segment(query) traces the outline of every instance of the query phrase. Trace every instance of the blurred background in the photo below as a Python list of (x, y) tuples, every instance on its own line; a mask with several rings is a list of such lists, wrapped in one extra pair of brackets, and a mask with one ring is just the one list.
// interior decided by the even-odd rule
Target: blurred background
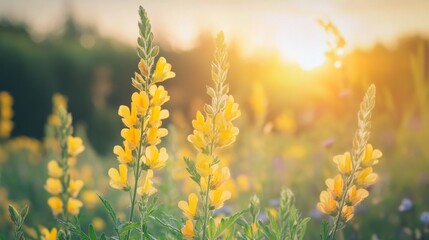
[[(79, 172), (86, 181), (86, 222), (98, 222), (100, 232), (110, 222), (94, 195), (94, 191), (117, 199), (118, 207), (126, 208), (120, 194), (109, 187), (106, 171), (117, 163), (111, 149), (121, 143), (120, 130), (122, 126), (117, 110), (120, 104), (129, 104), (132, 91), (131, 78), (137, 69), (138, 6), (142, 5), (148, 12), (156, 42), (177, 76), (164, 84), (172, 97), (166, 106), (171, 115), (166, 124), (171, 132), (164, 144), (170, 148), (169, 168), (159, 178), (165, 204), (175, 210), (178, 200), (183, 199), (193, 186), (185, 171), (183, 156), (193, 156), (194, 151), (185, 138), (192, 132), (191, 120), (209, 99), (205, 92), (207, 84), (211, 84), (210, 69), (214, 51), (214, 38), (221, 29), (225, 32), (231, 65), (228, 80), (232, 93), (243, 112), (237, 124), (240, 130), (237, 142), (222, 153), (231, 166), (233, 197), (228, 206), (235, 210), (247, 207), (249, 197), (255, 193), (260, 196), (265, 207), (273, 207), (281, 189), (288, 186), (295, 192), (298, 207), (303, 211), (303, 215), (312, 217), (308, 230), (308, 239), (317, 239), (323, 217), (315, 208), (324, 180), (337, 172), (331, 157), (351, 150), (354, 132), (357, 126), (356, 114), (364, 93), (372, 82), (377, 86), (377, 101), (373, 116), (371, 143), (383, 152), (383, 157), (375, 170), (381, 177), (345, 232), (353, 239), (428, 239), (428, 219), (421, 219), (421, 214), (429, 209), (429, 78), (429, 2), (425, 0), (390, 0), (364, 1), (256, 0), (181, 0), (138, 1), (98, 0), (89, 1), (77, 0), (0, 0), (0, 91), (8, 91), (13, 98), (13, 128), (9, 140), (3, 140), (0, 155), (2, 170), (0, 186), (0, 229), (10, 231), (6, 208), (9, 201), (32, 205), (28, 224), (54, 225), (46, 201), (48, 194), (43, 189), (48, 158), (44, 146), (46, 117), (52, 112), (52, 97), (57, 92), (68, 98), (68, 108), (73, 116), (76, 134), (84, 138), (86, 150), (78, 162)], [(30, 169), (38, 175), (29, 174)]]

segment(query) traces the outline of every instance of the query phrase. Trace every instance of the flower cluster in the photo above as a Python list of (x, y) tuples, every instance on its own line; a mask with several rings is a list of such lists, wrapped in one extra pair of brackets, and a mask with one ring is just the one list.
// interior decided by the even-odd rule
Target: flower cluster
[(83, 181), (72, 177), (70, 172), (75, 165), (77, 156), (85, 150), (81, 137), (72, 137), (72, 129), (71, 124), (72, 122), (71, 115), (66, 113), (64, 109), (58, 111), (60, 123), (57, 129), (61, 148), (61, 156), (60, 161), (54, 160), (49, 161), (48, 166), (47, 164), (49, 178), (47, 180), (45, 186), (46, 191), (52, 195), (54, 195), (48, 199), (48, 204), (55, 216), (62, 214), (63, 218), (67, 219), (67, 215), (76, 216), (79, 214), (80, 209), (84, 204), (77, 198), (84, 185)]
[[(207, 91), (212, 100), (210, 105), (205, 105), (205, 115), (198, 111), (195, 119), (192, 123), (194, 129), (193, 134), (189, 135), (188, 139), (196, 149), (197, 153), (195, 163), (187, 160), (188, 170), (193, 180), (198, 184), (202, 201), (202, 237), (205, 238), (207, 223), (212, 216), (212, 211), (223, 207), (225, 201), (231, 198), (231, 192), (225, 190), (224, 184), (230, 177), (230, 171), (227, 166), (223, 166), (220, 160), (216, 155), (216, 150), (227, 146), (233, 143), (236, 139), (239, 129), (233, 125), (232, 121), (241, 115), (238, 104), (234, 102), (234, 98), (228, 94), (229, 90), (228, 86), (225, 82), (227, 73), (229, 66), (227, 58), (226, 46), (223, 39), (223, 33), (219, 33), (217, 40), (217, 47), (215, 57), (215, 61), (212, 66), (212, 74), (215, 88), (208, 87)], [(188, 202), (180, 201), (178, 205), (187, 219), (185, 226), (182, 229), (182, 234), (187, 238), (193, 238), (195, 235), (194, 220), (196, 219), (198, 199), (197, 194), (191, 193), (188, 198)]]
[(1, 91), (3, 92), (0, 92), (0, 138), (7, 138), (9, 137), (14, 125), (12, 121), (13, 113), (12, 107), (13, 103), (13, 99), (9, 93), (5, 91)]

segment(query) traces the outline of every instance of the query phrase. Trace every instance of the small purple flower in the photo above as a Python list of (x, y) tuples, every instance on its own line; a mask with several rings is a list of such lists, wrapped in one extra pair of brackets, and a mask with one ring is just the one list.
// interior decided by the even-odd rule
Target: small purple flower
[(315, 209), (311, 210), (309, 214), (312, 219), (321, 220), (323, 217), (324, 216), (322, 212), (321, 213), (318, 209)]
[(413, 206), (413, 204), (412, 200), (408, 198), (404, 198), (401, 203), (399, 207), (398, 208), (399, 211), (401, 212), (405, 212), (411, 210)]
[(422, 213), (420, 217), (420, 221), (425, 224), (429, 224), (429, 212), (426, 211)]
[(268, 204), (270, 205), (268, 206), (275, 207), (279, 207), (280, 205), (280, 200), (278, 199), (270, 199)]

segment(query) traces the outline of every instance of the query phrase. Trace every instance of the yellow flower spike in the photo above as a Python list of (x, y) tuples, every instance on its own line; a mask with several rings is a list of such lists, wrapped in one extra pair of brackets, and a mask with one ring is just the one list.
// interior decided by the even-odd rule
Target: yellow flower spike
[(341, 174), (343, 174), (347, 176), (351, 174), (353, 166), (352, 163), (351, 156), (349, 152), (347, 152), (342, 155), (338, 155), (333, 158), (334, 163), (336, 163)]
[(150, 112), (149, 125), (153, 127), (158, 127), (162, 124), (162, 120), (168, 118), (169, 116), (169, 111), (165, 109), (162, 109), (162, 111), (160, 106), (155, 106), (150, 108)]
[(210, 191), (209, 193), (210, 201), (210, 205), (216, 209), (223, 207), (225, 201), (231, 198), (231, 192), (223, 190), (222, 188), (218, 188), (218, 189)]
[(215, 167), (218, 167), (216, 166), (211, 166), (213, 160), (211, 156), (200, 152), (200, 153), (197, 154), (196, 161), (196, 169), (198, 173), (201, 177), (206, 177), (212, 174)]
[(365, 189), (356, 189), (358, 188), (354, 185), (348, 190), (347, 194), (347, 198), (348, 204), (352, 206), (356, 206), (358, 204), (367, 197), (369, 196), (369, 192)]
[(71, 179), (69, 185), (68, 189), (67, 189), (70, 194), (71, 197), (76, 198), (78, 195), (80, 191), (84, 185), (84, 182), (81, 180), (75, 180)]
[(160, 106), (170, 100), (170, 95), (169, 97), (168, 93), (163, 86), (160, 86), (152, 85), (149, 90), (149, 93), (152, 97), (152, 104), (155, 106)]
[(50, 232), (47, 228), (43, 228), (41, 231), (42, 237), (41, 235), (41, 240), (57, 240), (57, 235), (58, 233), (56, 228), (55, 227), (51, 229), (51, 230)]
[(55, 178), (48, 178), (44, 187), (48, 193), (49, 192), (52, 195), (57, 195), (61, 193), (63, 189), (62, 184), (60, 180)]
[(108, 172), (108, 174), (110, 178), (110, 183), (109, 183), (111, 187), (117, 189), (121, 190), (125, 190), (128, 188), (127, 175), (127, 165), (125, 164), (119, 164), (119, 172), (118, 170), (114, 168), (110, 168)]
[(124, 143), (124, 147), (117, 145), (114, 147), (113, 152), (117, 157), (118, 161), (122, 164), (126, 164), (130, 163), (133, 159), (132, 152), (129, 146), (125, 141)]
[(79, 137), (75, 137), (69, 136), (68, 139), (67, 143), (68, 145), (68, 153), (72, 156), (76, 156), (82, 152), (83, 152), (85, 148), (83, 144), (82, 139)]
[(161, 148), (159, 151), (156, 146), (148, 146), (145, 151), (145, 155), (143, 158), (143, 162), (151, 169), (159, 169), (165, 166), (168, 155), (165, 148)]
[(140, 117), (141, 116), (145, 115), (149, 106), (149, 99), (146, 93), (147, 92), (141, 91), (138, 93), (136, 92), (132, 94), (132, 105), (133, 103), (136, 107), (137, 113)]
[(239, 108), (239, 105), (238, 104), (234, 102), (234, 99), (232, 95), (229, 95), (226, 104), (224, 114), (225, 118), (227, 121), (231, 121), (237, 118), (241, 115), (241, 111), (237, 108)]
[(333, 215), (335, 212), (337, 208), (337, 202), (334, 198), (330, 193), (326, 191), (322, 191), (320, 195), (320, 201), (317, 205), (318, 210), (327, 215)]
[(375, 172), (374, 174), (373, 171), (372, 167), (368, 167), (357, 173), (356, 180), (356, 184), (361, 187), (366, 188), (376, 182), (378, 178), (378, 176)]
[(211, 182), (211, 189), (216, 189), (223, 185), (230, 177), (230, 171), (228, 167), (224, 167), (221, 169), (219, 169), (214, 172)]
[(194, 226), (192, 220), (187, 220), (185, 224), (181, 230), (182, 235), (187, 239), (190, 240), (190, 239), (194, 239), (195, 234), (194, 230)]
[(147, 75), (148, 73), (149, 66), (148, 65), (146, 61), (145, 60), (141, 59), (138, 64), (138, 68), (139, 68), (141, 74), (143, 75)]
[(157, 192), (157, 190), (153, 185), (152, 179), (153, 177), (153, 172), (152, 170), (148, 170), (146, 176), (145, 181), (142, 187), (138, 187), (137, 190), (137, 194), (141, 195), (141, 196), (145, 195), (150, 196)]
[(121, 105), (118, 110), (118, 115), (122, 117), (122, 121), (126, 127), (131, 128), (137, 126), (139, 122), (138, 120), (137, 113), (137, 108), (134, 102), (132, 103), (131, 104), (131, 111), (130, 108), (124, 105)]
[(128, 145), (131, 151), (132, 150), (136, 149), (138, 145), (140, 140), (141, 131), (142, 130), (131, 127), (133, 128), (125, 128), (121, 130), (121, 135), (125, 140)]
[(342, 210), (342, 214), (341, 215), (342, 219), (346, 222), (353, 218), (354, 214), (354, 207), (352, 206), (344, 206)]
[(48, 200), (48, 204), (50, 207), (54, 215), (55, 217), (63, 212), (63, 204), (62, 200), (58, 197), (50, 197)]
[(164, 57), (160, 57), (157, 62), (155, 71), (153, 75), (153, 83), (156, 83), (164, 81), (171, 78), (175, 77), (175, 73), (171, 71), (171, 64), (167, 63), (166, 59)]
[(163, 128), (151, 127), (153, 128), (149, 128), (147, 132), (147, 140), (150, 146), (151, 145), (156, 145), (160, 143), (161, 141), (160, 139), (168, 134), (168, 130), (164, 128)]
[(56, 178), (60, 178), (63, 174), (63, 169), (59, 166), (57, 161), (53, 160), (50, 160), (48, 164), (48, 175), (51, 177)]
[(191, 193), (188, 197), (188, 202), (184, 201), (180, 201), (178, 204), (178, 206), (183, 212), (187, 219), (192, 220), (194, 217), (196, 213), (198, 201), (199, 200), (197, 195), (193, 193)]
[(372, 145), (371, 144), (367, 144), (365, 151), (364, 156), (362, 160), (361, 165), (364, 167), (370, 167), (377, 164), (379, 161), (378, 159), (382, 157), (382, 153), (381, 151), (377, 149), (373, 149)]
[(83, 205), (83, 204), (80, 200), (73, 198), (69, 198), (67, 202), (67, 212), (73, 216), (77, 216), (79, 213), (80, 209)]
[(332, 195), (335, 199), (341, 197), (343, 189), (343, 185), (344, 185), (342, 176), (340, 175), (338, 175), (333, 178), (328, 178), (325, 183), (327, 184), (328, 190)]

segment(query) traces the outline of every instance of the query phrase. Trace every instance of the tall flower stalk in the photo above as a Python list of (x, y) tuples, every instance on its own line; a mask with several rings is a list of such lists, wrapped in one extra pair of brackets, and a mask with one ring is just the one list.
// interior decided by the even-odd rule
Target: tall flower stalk
[[(230, 171), (228, 167), (223, 164), (217, 155), (217, 150), (234, 143), (240, 130), (231, 123), (241, 115), (238, 104), (234, 102), (233, 96), (228, 95), (229, 89), (228, 84), (225, 83), (229, 67), (228, 56), (223, 34), (222, 32), (217, 35), (217, 45), (211, 73), (214, 87), (207, 87), (207, 92), (211, 99), (211, 104), (206, 104), (204, 110), (204, 114), (198, 111), (195, 119), (192, 123), (194, 129), (193, 134), (189, 135), (188, 139), (193, 145), (197, 151), (196, 161), (185, 159), (192, 180), (198, 184), (199, 190), (199, 198), (195, 193), (191, 193), (188, 198), (188, 202), (184, 201), (180, 201), (178, 205), (183, 212), (187, 220), (181, 231), (184, 237), (191, 239), (198, 236), (204, 239), (208, 239), (208, 232), (209, 224), (213, 219), (213, 211), (222, 207), (225, 201), (231, 198), (231, 192), (225, 190), (224, 184), (230, 177)], [(201, 202), (198, 207), (198, 202)]]
[[(175, 77), (175, 73), (171, 71), (171, 64), (167, 63), (166, 59), (161, 57), (154, 63), (159, 51), (158, 46), (153, 46), (153, 35), (151, 31), (151, 26), (145, 11), (141, 6), (139, 10), (140, 20), (139, 24), (140, 34), (138, 41), (139, 48), (137, 49), (140, 60), (138, 67), (139, 71), (132, 79), (132, 85), (138, 90), (132, 94), (130, 106), (121, 105), (118, 111), (118, 115), (122, 117), (122, 121), (125, 127), (121, 130), (121, 135), (124, 139), (123, 144), (114, 146), (113, 152), (117, 157), (119, 164), (118, 168), (109, 168), (110, 187), (128, 192), (130, 197), (130, 203), (129, 222), (133, 222), (137, 203), (139, 205), (141, 229), (146, 229), (145, 224), (148, 218), (149, 208), (147, 204), (150, 196), (158, 191), (153, 185), (152, 179), (154, 175), (154, 171), (164, 167), (168, 156), (165, 148), (159, 148), (158, 145), (161, 141), (161, 138), (168, 134), (167, 129), (161, 127), (164, 119), (168, 118), (169, 114), (168, 110), (162, 109), (162, 105), (167, 102), (170, 98), (167, 91), (159, 83), (171, 78)], [(128, 173), (129, 169), (132, 173), (133, 180), (130, 185), (128, 181)], [(131, 229), (127, 233), (127, 240), (131, 235)], [(142, 237), (147, 233), (142, 232)]]
[(363, 100), (360, 105), (360, 109), (358, 113), (358, 127), (353, 142), (353, 148), (351, 154), (347, 152), (341, 155), (337, 155), (333, 159), (340, 173), (333, 178), (326, 179), (327, 190), (320, 193), (320, 201), (317, 205), (318, 209), (325, 214), (332, 216), (333, 220), (333, 224), (327, 238), (334, 240), (337, 231), (345, 227), (347, 222), (354, 216), (354, 211), (356, 206), (369, 195), (367, 188), (375, 183), (379, 176), (373, 172), (372, 166), (378, 163), (378, 159), (383, 155), (379, 149), (373, 149), (372, 145), (368, 143), (370, 135), (370, 131), (372, 111), (375, 105), (375, 98), (376, 90), (374, 85), (371, 85), (367, 91)]

